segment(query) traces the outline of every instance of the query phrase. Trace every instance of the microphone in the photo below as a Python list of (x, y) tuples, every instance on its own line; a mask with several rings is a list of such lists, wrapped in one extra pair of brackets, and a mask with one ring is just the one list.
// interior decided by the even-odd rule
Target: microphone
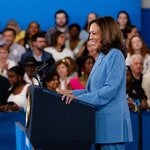
[(33, 73), (33, 76), (37, 76), (35, 75), (42, 73), (43, 70), (47, 67), (53, 65), (55, 61), (53, 57), (49, 57), (41, 66), (37, 67)]

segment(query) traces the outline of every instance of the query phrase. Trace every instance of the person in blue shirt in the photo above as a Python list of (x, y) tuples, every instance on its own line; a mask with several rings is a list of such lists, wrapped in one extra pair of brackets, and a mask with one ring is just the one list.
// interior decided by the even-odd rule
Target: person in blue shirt
[(120, 29), (118, 25), (112, 17), (105, 16), (92, 21), (90, 25), (89, 38), (93, 44), (93, 45), (97, 47), (97, 51), (99, 52), (99, 56), (94, 65), (90, 74), (86, 85), (86, 89), (82, 90), (65, 91), (65, 90), (60, 91), (61, 94), (63, 94), (62, 98), (68, 105), (73, 100), (78, 99), (81, 101), (89, 103), (95, 105), (96, 111), (95, 115), (96, 126), (95, 135), (95, 140), (96, 150), (125, 150), (125, 142), (129, 142), (133, 140), (132, 134), (132, 130), (129, 110), (128, 105), (126, 98), (126, 72), (125, 57), (126, 55), (123, 49), (123, 45), (122, 34)]

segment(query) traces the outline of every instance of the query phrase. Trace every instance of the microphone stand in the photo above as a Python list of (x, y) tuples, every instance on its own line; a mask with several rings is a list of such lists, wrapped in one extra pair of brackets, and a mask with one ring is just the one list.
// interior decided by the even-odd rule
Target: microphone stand
[(40, 72), (34, 76), (36, 80), (37, 80), (40, 87), (43, 87), (43, 78), (42, 77), (43, 71)]

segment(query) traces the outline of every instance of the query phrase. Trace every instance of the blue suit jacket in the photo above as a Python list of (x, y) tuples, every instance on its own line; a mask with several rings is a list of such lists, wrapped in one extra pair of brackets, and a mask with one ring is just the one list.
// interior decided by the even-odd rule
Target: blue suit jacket
[(73, 93), (79, 100), (92, 104), (96, 106), (96, 143), (108, 143), (127, 142), (132, 141), (132, 132), (129, 109), (126, 98), (126, 71), (125, 60), (123, 55), (120, 50), (115, 49), (111, 49), (109, 53), (106, 56), (102, 53), (100, 53), (99, 57), (94, 65), (87, 82), (87, 85), (85, 90), (77, 90), (73, 91)]
[[(22, 55), (21, 60), (22, 63), (24, 63), (26, 58), (32, 56), (33, 56), (33, 51), (31, 50), (32, 51), (28, 51)], [(47, 52), (43, 51), (42, 58), (43, 63), (45, 61), (50, 57), (52, 57), (52, 54), (51, 54)]]

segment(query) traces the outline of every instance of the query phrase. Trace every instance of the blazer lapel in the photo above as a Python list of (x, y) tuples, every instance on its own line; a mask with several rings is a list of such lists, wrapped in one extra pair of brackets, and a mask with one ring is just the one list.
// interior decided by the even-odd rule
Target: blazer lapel
[(94, 72), (99, 65), (100, 65), (102, 61), (105, 56), (103, 53), (100, 53), (100, 55), (96, 61), (92, 69), (89, 77), (91, 77)]
[(86, 88), (88, 89), (90, 82), (90, 80), (97, 67), (101, 64), (103, 59), (105, 56), (105, 54), (101, 53), (100, 54), (93, 67), (90, 74), (86, 85), (87, 85)]

